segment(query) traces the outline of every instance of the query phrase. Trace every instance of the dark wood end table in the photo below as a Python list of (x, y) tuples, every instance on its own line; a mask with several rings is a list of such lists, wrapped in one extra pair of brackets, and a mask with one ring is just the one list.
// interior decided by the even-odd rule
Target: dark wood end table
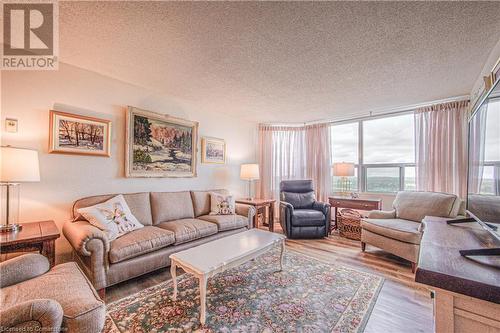
[(341, 208), (349, 208), (351, 209), (368, 211), (373, 210), (382, 210), (382, 199), (367, 199), (355, 198), (336, 196), (329, 197), (329, 202), (332, 208), (334, 208), (334, 213), (335, 223), (331, 229), (336, 229), (337, 225), (338, 209)]
[(55, 240), (60, 237), (60, 233), (54, 221), (51, 220), (47, 221), (43, 221), (27, 223), (21, 223), (22, 228), (19, 232), (0, 233), (0, 254), (6, 253), (30, 251), (36, 251), (48, 258), (51, 267), (55, 266)]
[(254, 228), (258, 227), (258, 216), (259, 212), (263, 212), (264, 215), (266, 215), (266, 209), (268, 212), (268, 219), (269, 231), (274, 232), (274, 212), (276, 200), (272, 199), (236, 199), (236, 203), (246, 204), (255, 207), (256, 211), (254, 218), (253, 226)]

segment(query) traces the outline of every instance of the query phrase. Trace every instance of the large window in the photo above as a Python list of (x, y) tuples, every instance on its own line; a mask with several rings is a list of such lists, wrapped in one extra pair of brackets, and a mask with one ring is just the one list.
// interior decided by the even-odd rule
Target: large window
[[(416, 190), (415, 168), (414, 119), (413, 112), (400, 115), (332, 125), (331, 129), (332, 145), (332, 163), (347, 162), (355, 163), (355, 176), (350, 178), (351, 187), (352, 191), (373, 192), (396, 192), (400, 190)], [(341, 187), (341, 179), (333, 176), (333, 192), (338, 192)]]

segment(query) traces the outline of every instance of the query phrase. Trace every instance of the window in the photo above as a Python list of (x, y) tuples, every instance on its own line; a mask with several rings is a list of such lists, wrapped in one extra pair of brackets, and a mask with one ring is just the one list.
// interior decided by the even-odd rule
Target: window
[[(357, 164), (359, 159), (358, 150), (358, 144), (359, 140), (358, 135), (358, 122), (350, 123), (333, 126), (331, 127), (332, 139), (331, 143), (332, 149), (332, 163), (336, 163), (345, 162)], [(355, 176), (347, 179), (350, 184), (350, 189), (353, 191), (359, 191), (358, 180), (358, 171), (356, 165), (355, 170)], [(334, 192), (338, 192), (342, 191), (342, 177), (337, 177), (332, 175), (332, 188)]]
[[(347, 162), (355, 163), (355, 177), (349, 177), (352, 185), (351, 189), (355, 191), (392, 193), (401, 190), (416, 190), (415, 163), (414, 122), (413, 113), (406, 113), (401, 115), (358, 121), (331, 126), (332, 163)], [(332, 176), (333, 192), (339, 192), (341, 187), (340, 178)]]

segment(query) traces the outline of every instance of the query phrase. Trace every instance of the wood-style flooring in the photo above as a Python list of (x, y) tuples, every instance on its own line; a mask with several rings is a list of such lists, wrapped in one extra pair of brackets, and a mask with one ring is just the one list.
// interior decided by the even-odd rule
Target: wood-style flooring
[[(286, 240), (287, 248), (315, 257), (324, 262), (354, 267), (360, 270), (380, 275), (386, 278), (365, 330), (366, 333), (417, 332), (433, 332), (433, 319), (432, 302), (429, 291), (424, 286), (414, 282), (414, 276), (411, 270), (409, 262), (368, 245), (365, 253), (361, 252), (359, 242), (346, 239), (334, 234), (327, 238), (319, 240)], [(163, 269), (106, 289), (106, 302), (110, 303), (171, 278), (169, 269)], [(277, 232), (280, 232), (278, 223), (276, 225)]]

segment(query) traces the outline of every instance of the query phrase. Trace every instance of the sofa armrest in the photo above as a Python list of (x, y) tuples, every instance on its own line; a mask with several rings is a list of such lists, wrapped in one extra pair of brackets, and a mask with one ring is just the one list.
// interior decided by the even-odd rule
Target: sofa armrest
[(323, 212), (323, 213), (325, 216), (329, 215), (330, 210), (331, 206), (329, 203), (325, 203), (317, 201), (316, 200), (313, 204), (313, 205), (312, 209)]
[(50, 299), (35, 299), (28, 301), (22, 302), (7, 308), (0, 311), (0, 332), (5, 332), (16, 331), (16, 328), (21, 327), (23, 332), (58, 332), (60, 331), (63, 318), (63, 310), (60, 304), (54, 300)]
[(390, 211), (386, 211), (375, 210), (368, 212), (367, 217), (367, 218), (378, 219), (392, 219), (396, 218), (396, 211), (394, 210)]
[(91, 240), (96, 239), (102, 242), (105, 253), (109, 252), (110, 244), (108, 238), (104, 232), (86, 221), (75, 221), (77, 222), (67, 221), (63, 226), (63, 233), (66, 238), (72, 246), (74, 250), (81, 254), (85, 256), (92, 256), (92, 249), (89, 245)]
[(22, 255), (0, 263), (0, 288), (6, 287), (28, 280), (46, 273), (51, 268), (47, 258), (39, 254), (28, 254)]
[(253, 226), (253, 219), (256, 213), (256, 211), (255, 207), (250, 205), (237, 203), (235, 205), (235, 213), (238, 215), (244, 216), (248, 218), (248, 227), (250, 230)]

